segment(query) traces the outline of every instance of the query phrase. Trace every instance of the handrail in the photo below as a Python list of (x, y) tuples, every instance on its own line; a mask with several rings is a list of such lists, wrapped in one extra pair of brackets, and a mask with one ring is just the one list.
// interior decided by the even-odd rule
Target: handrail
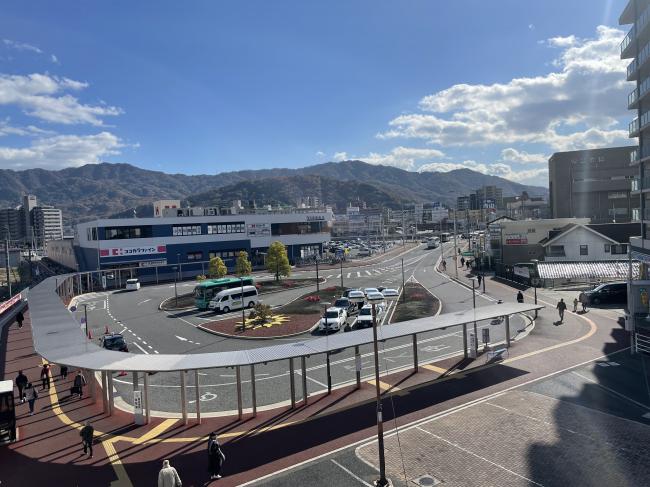
[[(90, 340), (81, 332), (80, 326), (56, 292), (57, 286), (73, 283), (79, 274), (70, 274), (46, 279), (31, 290), (29, 305), (34, 347), (37, 353), (48, 361), (73, 367), (98, 371), (123, 371), (164, 372), (198, 370), (212, 368), (244, 366), (313, 355), (373, 343), (372, 328), (297, 342), (274, 345), (246, 350), (193, 354), (167, 354), (145, 355), (105, 350)], [(459, 312), (450, 313), (393, 324), (381, 328), (381, 341), (515, 314), (541, 309), (542, 305), (511, 303), (502, 303)]]

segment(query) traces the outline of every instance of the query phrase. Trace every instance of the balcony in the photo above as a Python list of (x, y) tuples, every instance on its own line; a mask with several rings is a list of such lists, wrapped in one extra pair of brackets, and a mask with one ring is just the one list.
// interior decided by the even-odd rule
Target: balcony
[(637, 149), (630, 153), (630, 165), (633, 165), (639, 162), (639, 150)]
[(629, 136), (630, 138), (634, 137), (638, 137), (639, 133), (639, 120), (640, 119), (636, 118), (629, 124), (628, 128), (629, 132)]
[(631, 192), (637, 192), (641, 190), (641, 182), (639, 178), (636, 178), (631, 180), (631, 189), (630, 187)]
[(632, 211), (631, 216), (631, 220), (634, 221), (640, 221), (641, 219), (641, 215), (640, 208), (633, 208)]
[(632, 109), (636, 108), (636, 102), (638, 101), (639, 97), (639, 91), (636, 87), (628, 96), (628, 109)]
[(633, 41), (636, 36), (636, 25), (633, 25), (632, 27), (621, 43), (620, 46), (621, 58), (623, 59), (631, 57), (634, 55), (633, 49), (635, 45)]
[(627, 81), (632, 81), (636, 80), (638, 71), (637, 68), (638, 64), (636, 59), (634, 59), (627, 67)]

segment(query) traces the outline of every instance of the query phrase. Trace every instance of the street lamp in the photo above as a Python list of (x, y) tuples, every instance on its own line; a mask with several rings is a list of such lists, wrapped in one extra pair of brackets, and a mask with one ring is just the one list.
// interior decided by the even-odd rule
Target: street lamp
[[(475, 320), (473, 323), (474, 340), (474, 344), (472, 345), (474, 357), (476, 357), (478, 347), (478, 343), (477, 324)], [(475, 291), (476, 278), (472, 278), (472, 289), (473, 307), (474, 313), (476, 306), (476, 289)]]
[[(534, 287), (534, 304), (537, 305), (537, 286), (539, 282), (538, 281), (538, 273), (537, 268), (539, 260), (537, 259), (531, 259), (531, 261), (534, 265), (535, 276), (532, 278), (532, 282)], [(536, 308), (535, 313), (535, 318), (537, 318), (537, 316), (538, 312)]]
[(343, 261), (341, 257), (340, 264), (340, 271), (341, 287), (343, 290), (344, 285), (343, 280)]
[(241, 290), (241, 297), (242, 317), (242, 331), (245, 331), (245, 327), (246, 323), (245, 318), (244, 294), (244, 283), (243, 276), (240, 276)]
[(375, 485), (379, 487), (386, 487), (389, 483), (385, 474), (384, 439), (383, 438), (383, 420), (380, 384), (378, 353), (377, 326), (376, 311), (376, 303), (382, 300), (382, 298), (369, 297), (368, 300), (372, 307), (373, 340), (375, 375), (376, 399), (377, 426), (380, 474), (380, 478), (376, 481)]
[(406, 302), (406, 291), (405, 286), (404, 267), (404, 260), (402, 257), (401, 262), (401, 267), (403, 284), (402, 286), (403, 302)]
[(177, 307), (177, 302), (178, 298), (177, 293), (177, 279), (178, 275), (177, 270), (177, 266), (173, 266), (172, 268), (174, 272), (174, 282), (175, 302), (175, 307)]
[(87, 339), (89, 337), (88, 330), (88, 321), (87, 308), (87, 304), (83, 303), (84, 308), (84, 312), (85, 326), (85, 331)]

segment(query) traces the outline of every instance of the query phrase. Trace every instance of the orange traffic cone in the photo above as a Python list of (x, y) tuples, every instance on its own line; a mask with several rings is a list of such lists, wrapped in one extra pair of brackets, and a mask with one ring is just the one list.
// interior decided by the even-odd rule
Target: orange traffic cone
[(91, 330), (88, 330), (88, 339), (91, 340), (92, 340), (92, 335)]
[(108, 325), (106, 325), (105, 328), (105, 334), (109, 334), (110, 333)]

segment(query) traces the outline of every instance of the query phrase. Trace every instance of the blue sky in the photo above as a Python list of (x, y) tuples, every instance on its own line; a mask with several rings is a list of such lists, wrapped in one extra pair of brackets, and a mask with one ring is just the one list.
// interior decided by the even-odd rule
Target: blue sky
[(300, 167), (326, 161), (354, 158), (414, 170), (448, 170), (462, 166), (528, 183), (546, 184), (545, 161), (553, 151), (628, 144), (624, 131), (633, 114), (626, 110), (626, 94), (634, 88), (623, 80), (626, 61), (618, 60), (618, 45), (629, 27), (619, 27), (616, 21), (627, 0), (463, 1), (298, 1), (178, 2), (164, 1), (62, 2), (9, 0), (0, 9), (0, 168), (23, 169), (33, 167), (53, 169), (102, 161), (130, 163), (144, 168), (193, 174), (273, 167)]

